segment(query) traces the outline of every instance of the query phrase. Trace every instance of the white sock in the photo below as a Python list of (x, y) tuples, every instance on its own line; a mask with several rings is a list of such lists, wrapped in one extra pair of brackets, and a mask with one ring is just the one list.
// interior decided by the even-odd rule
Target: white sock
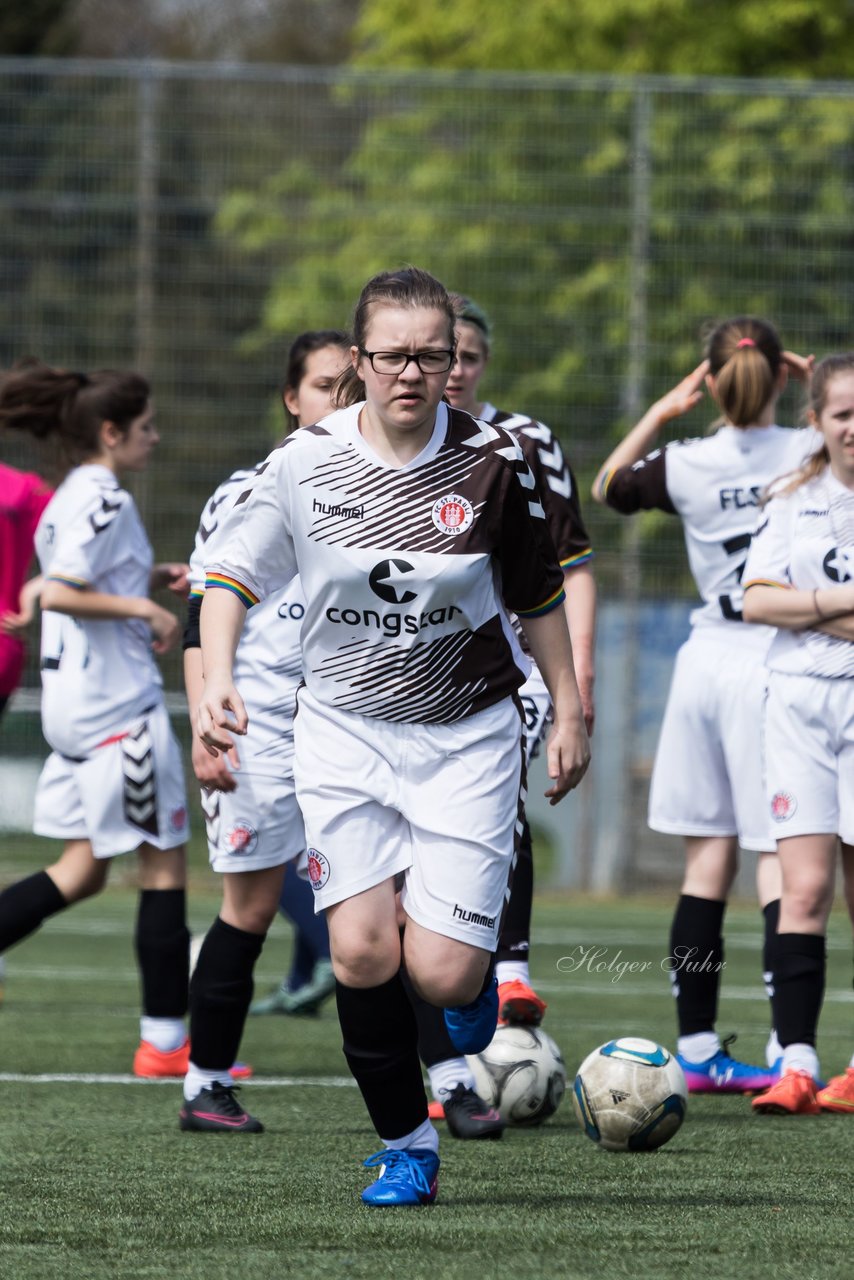
[(140, 1020), (140, 1037), (161, 1052), (171, 1052), (180, 1047), (186, 1042), (187, 1034), (183, 1020), (179, 1018), (170, 1018), (142, 1016)]
[(783, 1051), (775, 1029), (772, 1027), (766, 1046), (765, 1054), (767, 1066), (773, 1068), (782, 1055)]
[(816, 1080), (819, 1075), (819, 1061), (814, 1046), (796, 1043), (785, 1047), (783, 1054), (782, 1073), (792, 1069), (805, 1071)]
[(380, 1139), (384, 1146), (392, 1150), (427, 1149), (431, 1150), (434, 1154), (438, 1154), (439, 1140), (438, 1132), (430, 1120), (426, 1119), (418, 1128), (409, 1134), (395, 1140)]
[(499, 985), (517, 979), (522, 981), (530, 986), (530, 976), (528, 960), (521, 961), (500, 961), (496, 963), (496, 975)]
[(233, 1081), (228, 1068), (213, 1070), (199, 1068), (191, 1061), (186, 1075), (184, 1079), (183, 1091), (185, 1100), (192, 1101), (204, 1089), (218, 1083), (226, 1087), (232, 1087)]
[(456, 1057), (451, 1059), (445, 1060), (428, 1068), (428, 1073), (431, 1091), (435, 1100), (443, 1103), (450, 1095), (456, 1086), (461, 1083), (466, 1087), (473, 1089), (475, 1085), (474, 1077), (464, 1057)]
[(721, 1048), (720, 1040), (716, 1032), (709, 1031), (685, 1036), (679, 1036), (677, 1042), (677, 1052), (691, 1064), (698, 1065), (705, 1062), (716, 1054)]

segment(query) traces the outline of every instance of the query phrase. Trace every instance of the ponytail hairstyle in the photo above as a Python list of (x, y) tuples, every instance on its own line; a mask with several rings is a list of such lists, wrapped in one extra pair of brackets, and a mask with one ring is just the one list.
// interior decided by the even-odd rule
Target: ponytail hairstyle
[[(438, 280), (427, 272), (414, 266), (408, 266), (393, 272), (383, 272), (371, 278), (363, 288), (355, 310), (352, 331), (353, 345), (363, 352), (373, 308), (384, 306), (413, 309), (422, 308), (442, 311), (448, 320), (449, 329), (448, 348), (455, 348), (454, 329), (457, 318), (448, 292)], [(340, 408), (364, 400), (364, 384), (351, 364), (342, 373), (336, 381), (332, 401)]]
[(492, 334), (492, 325), (485, 311), (473, 300), (466, 296), (452, 291), (449, 296), (458, 322), (469, 323), (479, 330), (484, 346), (486, 354), (490, 353)]
[[(350, 337), (345, 331), (337, 329), (305, 331), (293, 341), (288, 351), (286, 374), (282, 389), (282, 398), (289, 391), (298, 392), (301, 383), (306, 375), (308, 358), (313, 352), (330, 347), (339, 348), (345, 355), (349, 355)], [(285, 412), (288, 422), (289, 431), (294, 431), (298, 425), (297, 419), (284, 404)]]
[(150, 398), (149, 383), (135, 372), (104, 370), (90, 374), (53, 368), (30, 356), (17, 364), (0, 379), (0, 429), (24, 430), (41, 441), (55, 439), (65, 470), (85, 462), (100, 453), (100, 430), (104, 421), (110, 421), (125, 435), (134, 420), (143, 414)]
[(783, 352), (779, 337), (771, 324), (756, 317), (740, 316), (718, 325), (708, 339), (706, 354), (715, 383), (715, 396), (728, 422), (743, 429), (756, 423), (775, 391), (778, 373), (783, 360)]
[[(814, 367), (809, 386), (807, 413), (809, 421), (818, 422), (826, 402), (828, 387), (835, 377), (844, 374), (854, 373), (854, 352), (849, 352), (827, 356)], [(803, 465), (784, 479), (782, 486), (777, 492), (790, 493), (822, 473), (829, 464), (830, 458), (826, 443), (822, 443)]]

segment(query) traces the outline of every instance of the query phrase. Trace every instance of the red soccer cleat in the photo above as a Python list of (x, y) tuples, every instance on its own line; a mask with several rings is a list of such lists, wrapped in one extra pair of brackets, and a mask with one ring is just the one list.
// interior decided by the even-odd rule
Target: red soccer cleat
[(815, 1079), (805, 1070), (789, 1069), (765, 1092), (752, 1099), (751, 1106), (757, 1112), (765, 1114), (804, 1114), (815, 1115), (820, 1114), (821, 1108), (817, 1099), (817, 1087)]
[(499, 1008), (499, 1025), (539, 1026), (542, 1021), (547, 1005), (533, 990), (529, 985), (520, 979), (515, 979), (498, 985)]

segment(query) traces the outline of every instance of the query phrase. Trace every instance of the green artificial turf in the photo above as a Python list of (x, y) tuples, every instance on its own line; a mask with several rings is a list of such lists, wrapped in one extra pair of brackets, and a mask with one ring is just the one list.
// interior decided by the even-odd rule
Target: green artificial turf
[[(569, 1098), (541, 1129), (508, 1131), (500, 1143), (462, 1143), (443, 1135), (439, 1201), (431, 1208), (384, 1210), (364, 1208), (358, 1194), (370, 1175), (359, 1162), (379, 1146), (345, 1068), (333, 1006), (314, 1019), (252, 1018), (241, 1050), (258, 1075), (239, 1096), (267, 1126), (263, 1136), (183, 1134), (177, 1129), (180, 1084), (44, 1083), (7, 1077), (43, 1073), (127, 1074), (138, 1035), (138, 985), (131, 944), (135, 896), (126, 870), (102, 896), (55, 919), (9, 954), (5, 1002), (0, 1017), (3, 1117), (0, 1126), (0, 1274), (7, 1280), (154, 1278), (197, 1280), (338, 1277), (481, 1280), (550, 1277), (746, 1280), (821, 1280), (843, 1276), (850, 1265), (849, 1193), (854, 1117), (783, 1118), (753, 1116), (745, 1098), (691, 1098), (686, 1123), (669, 1145), (650, 1155), (609, 1155), (598, 1150), (577, 1128)], [(613, 1036), (636, 1034), (673, 1045), (675, 1020), (665, 971), (670, 902), (537, 900), (532, 972), (549, 1005), (545, 1026), (564, 1052), (569, 1075), (591, 1048)], [(760, 917), (756, 910), (739, 905), (730, 909), (719, 1028), (739, 1031), (738, 1056), (762, 1062), (768, 1015), (760, 978)], [(826, 1072), (840, 1072), (854, 1049), (850, 926), (839, 910), (832, 919), (828, 991), (819, 1047)], [(218, 909), (217, 885), (196, 848), (190, 898), (192, 926), (203, 931)], [(258, 966), (257, 990), (275, 986), (288, 960), (288, 930), (277, 923)], [(4, 839), (4, 878), (38, 868), (46, 846), (42, 841)]]

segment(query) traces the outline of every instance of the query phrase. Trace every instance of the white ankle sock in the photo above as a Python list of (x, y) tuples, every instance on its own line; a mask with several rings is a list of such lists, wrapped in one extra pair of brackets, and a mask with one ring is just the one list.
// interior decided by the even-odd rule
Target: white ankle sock
[(473, 1089), (475, 1085), (474, 1076), (464, 1057), (457, 1057), (446, 1060), (428, 1068), (428, 1073), (431, 1091), (435, 1100), (444, 1102), (458, 1084), (462, 1083), (465, 1087)]
[(774, 1067), (783, 1054), (782, 1047), (777, 1036), (776, 1030), (772, 1028), (766, 1046), (765, 1055), (768, 1068)]
[(782, 1072), (792, 1069), (807, 1071), (815, 1080), (819, 1075), (819, 1062), (815, 1048), (811, 1045), (794, 1043), (785, 1047), (783, 1051)]
[(530, 986), (530, 978), (529, 965), (527, 961), (499, 961), (496, 965), (496, 977), (499, 984), (519, 979)]
[(229, 1087), (234, 1083), (228, 1068), (220, 1070), (210, 1070), (199, 1068), (191, 1061), (186, 1075), (184, 1079), (183, 1091), (185, 1100), (192, 1101), (204, 1089), (208, 1088), (217, 1083)]
[(392, 1150), (429, 1149), (438, 1155), (439, 1139), (438, 1132), (430, 1120), (426, 1119), (418, 1128), (409, 1134), (395, 1140), (380, 1139), (384, 1146)]
[(699, 1065), (715, 1055), (721, 1048), (720, 1040), (716, 1032), (710, 1031), (686, 1036), (679, 1036), (677, 1042), (677, 1052), (690, 1063)]
[(183, 1045), (188, 1037), (183, 1020), (179, 1018), (169, 1018), (142, 1016), (140, 1020), (140, 1031), (141, 1039), (152, 1045), (161, 1052), (171, 1052)]

